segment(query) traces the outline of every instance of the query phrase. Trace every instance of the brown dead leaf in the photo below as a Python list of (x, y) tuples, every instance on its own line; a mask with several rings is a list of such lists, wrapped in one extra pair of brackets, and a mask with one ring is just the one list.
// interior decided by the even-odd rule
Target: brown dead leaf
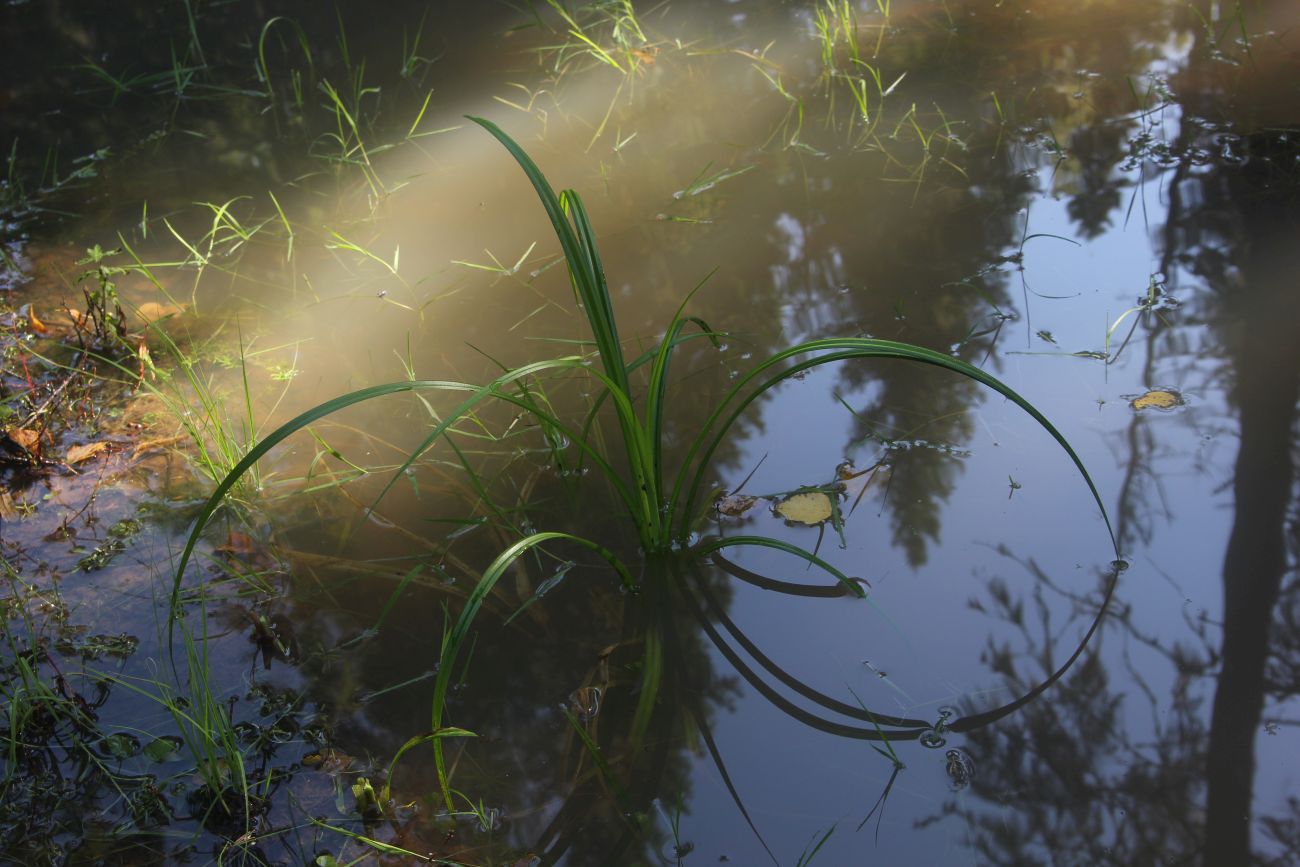
[(0, 487), (0, 519), (7, 520), (13, 520), (19, 517), (17, 510), (10, 492), (6, 489)]
[(50, 330), (48, 326), (37, 317), (33, 308), (29, 305), (27, 309), (27, 314), (29, 325), (34, 332), (40, 334), (48, 334)]
[(161, 448), (175, 444), (185, 439), (185, 435), (177, 435), (175, 436), (165, 437), (146, 441), (138, 443), (134, 448), (131, 456), (133, 460), (144, 453), (157, 448)]
[(720, 514), (731, 517), (740, 517), (756, 504), (757, 498), (753, 496), (734, 494), (729, 496), (721, 497), (715, 502), (715, 507)]
[(106, 442), (101, 441), (89, 443), (84, 445), (75, 445), (69, 448), (64, 461), (69, 465), (73, 465), (87, 460), (107, 450), (110, 444)]
[(40, 433), (34, 430), (19, 428), (9, 429), (7, 433), (9, 439), (31, 455), (39, 455), (40, 451)]
[(162, 304), (155, 302), (146, 302), (138, 306), (135, 312), (137, 317), (147, 325), (160, 320), (183, 313), (186, 308), (182, 306), (171, 304)]
[(226, 543), (215, 550), (219, 552), (245, 557), (253, 555), (259, 548), (252, 538), (246, 534), (235, 531), (231, 531), (228, 536)]
[(65, 305), (49, 312), (46, 318), (46, 324), (56, 330), (62, 330), (71, 329), (84, 330), (88, 323), (84, 314), (78, 310)]
[(151, 379), (156, 379), (153, 362), (145, 340), (141, 339), (137, 348), (137, 357), (139, 360), (139, 379), (143, 381), (147, 372)]

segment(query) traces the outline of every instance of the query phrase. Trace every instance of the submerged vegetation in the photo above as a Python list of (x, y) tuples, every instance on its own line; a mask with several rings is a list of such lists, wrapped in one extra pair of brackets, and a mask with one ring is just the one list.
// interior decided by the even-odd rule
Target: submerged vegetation
[[(0, 730), (0, 854), (20, 863), (576, 864), (720, 861), (822, 864), (868, 845), (905, 864), (908, 838), (986, 803), (1031, 803), (1014, 769), (1012, 731), (1041, 753), (1071, 725), (1050, 719), (1058, 699), (1106, 741), (1118, 729), (1103, 667), (1103, 623), (1178, 662), (1182, 684), (1195, 666), (1131, 622), (1119, 575), (1151, 534), (1134, 516), (1138, 471), (1114, 484), (1091, 428), (1073, 418), (1061, 376), (1045, 389), (1005, 361), (1099, 369), (1104, 380), (1081, 379), (1088, 410), (1132, 415), (1131, 447), (1158, 441), (1143, 425), (1192, 417), (1205, 396), (1154, 362), (1182, 321), (1177, 273), (1198, 268), (1231, 284), (1226, 252), (1148, 261), (1098, 315), (1061, 317), (1073, 286), (1040, 251), (1081, 248), (1037, 208), (1057, 195), (1084, 242), (1147, 215), (1150, 179), (1172, 200), (1220, 159), (1204, 141), (1171, 143), (1159, 125), (1181, 99), (1162, 40), (1181, 33), (1189, 67), (1256, 75), (1269, 61), (1244, 12), (1165, 10), (1114, 53), (1110, 10), (1084, 3), (1080, 42), (1061, 49), (1038, 3), (927, 10), (844, 0), (685, 9), (623, 0), (547, 1), (468, 12), (405, 3), (382, 23), (353, 8), (291, 4), (269, 17), (243, 3), (183, 3), (75, 26), (22, 6), (23, 26), (64, 46), (48, 78), (7, 89), (0, 205), (0, 471)], [(852, 767), (853, 793), (797, 812), (764, 794)], [(1249, 132), (1196, 115), (1230, 157)], [(731, 849), (697, 850), (693, 828), (711, 821)], [(536, 236), (523, 195), (540, 203), (555, 242)], [(959, 613), (988, 622), (955, 654)], [(58, 132), (32, 106), (64, 91)], [(1102, 491), (1122, 487), (1114, 525)], [(1290, 128), (1260, 107), (1268, 135)]]

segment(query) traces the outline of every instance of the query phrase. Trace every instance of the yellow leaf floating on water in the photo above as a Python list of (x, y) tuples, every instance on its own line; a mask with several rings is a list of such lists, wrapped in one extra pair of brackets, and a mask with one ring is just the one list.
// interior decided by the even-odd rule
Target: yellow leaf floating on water
[(833, 515), (833, 506), (830, 497), (825, 493), (818, 491), (796, 493), (779, 502), (774, 511), (789, 522), (811, 525), (821, 524)]
[(1146, 409), (1170, 410), (1183, 405), (1185, 402), (1183, 398), (1178, 392), (1167, 389), (1152, 389), (1141, 395), (1133, 398), (1130, 403), (1131, 408), (1140, 411)]

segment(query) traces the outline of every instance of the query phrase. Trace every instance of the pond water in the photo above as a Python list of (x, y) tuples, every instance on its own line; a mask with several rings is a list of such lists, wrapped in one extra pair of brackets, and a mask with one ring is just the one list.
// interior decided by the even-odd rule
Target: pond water
[[(10, 155), (2, 187), (5, 440), (2, 850), (13, 863), (522, 864), (1300, 864), (1300, 613), (1295, 430), (1300, 371), (1300, 35), (1291, 3), (789, 2), (387, 5), (184, 1), (123, 11), (16, 2), (1, 11), (0, 143)], [(748, 404), (705, 463), (675, 549), (651, 554), (605, 472), (629, 478), (618, 423), (595, 375), (594, 347), (544, 208), (514, 158), (467, 114), (493, 120), (589, 210), (627, 360), (656, 348), (689, 293), (663, 405), (662, 466), (674, 474), (731, 390), (765, 359), (806, 340), (860, 336), (920, 345), (998, 377), (1044, 414), (1078, 453), (1106, 507), (1042, 424), (988, 387), (943, 367), (884, 358), (827, 363), (785, 378)], [(392, 394), (323, 416), (270, 452), (216, 515), (179, 583), (173, 575), (201, 502), (257, 436), (344, 392), (406, 379), (480, 384), (522, 364), (587, 355), (505, 389), (553, 415), (564, 430), (504, 401), (486, 401), (423, 447), (466, 395), (445, 385)], [(561, 537), (529, 549), (503, 571), (452, 660), (443, 655), (470, 596), (500, 552), (539, 531), (582, 536), (628, 567), (628, 582), (594, 551)], [(91, 321), (110, 284), (124, 311), (120, 328)], [(638, 413), (648, 401), (646, 364), (630, 374)], [(790, 553), (797, 546), (852, 582)]]

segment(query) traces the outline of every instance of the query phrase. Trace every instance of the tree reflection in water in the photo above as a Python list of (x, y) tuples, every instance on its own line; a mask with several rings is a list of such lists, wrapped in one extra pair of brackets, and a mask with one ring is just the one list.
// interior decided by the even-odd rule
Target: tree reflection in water
[[(981, 764), (972, 789), (985, 806), (949, 801), (940, 815), (962, 815), (973, 847), (991, 864), (1275, 864), (1300, 859), (1300, 802), (1255, 803), (1257, 739), (1265, 706), (1279, 706), (1296, 696), (1300, 584), (1296, 575), (1296, 406), (1300, 391), (1300, 295), (1294, 285), (1300, 269), (1300, 138), (1295, 134), (1294, 67), (1281, 40), (1256, 40), (1249, 59), (1228, 63), (1205, 28), (1183, 21), (1196, 40), (1184, 66), (1169, 80), (1183, 111), (1178, 136), (1159, 157), (1168, 195), (1160, 270), (1172, 286), (1194, 289), (1187, 314), (1177, 326), (1152, 318), (1146, 333), (1147, 382), (1159, 362), (1180, 357), (1204, 369), (1203, 391), (1222, 383), (1236, 415), (1223, 426), (1240, 440), (1231, 486), (1235, 506), (1222, 570), (1224, 613), (1221, 625), (1189, 617), (1186, 640), (1144, 632), (1122, 598), (1107, 633), (1125, 643), (1123, 680), (1137, 688), (1119, 688), (1098, 655), (1089, 655), (1054, 694), (996, 728), (972, 734), (970, 743)], [(1160, 493), (1156, 457), (1169, 455), (1138, 415), (1122, 439), (1128, 450), (1117, 525), (1125, 548), (1150, 537), (1160, 516), (1173, 517)], [(989, 614), (1020, 626), (1022, 646), (989, 646), (990, 668), (1014, 688), (1042, 667), (1049, 654), (1008, 596), (990, 593)], [(1070, 213), (1085, 223), (1108, 211), (1116, 197), (1106, 183), (1072, 199)], [(1005, 552), (1016, 570), (1033, 576), (1036, 595), (1065, 593), (1037, 564)], [(1140, 703), (1153, 721), (1149, 738), (1133, 741), (1126, 722)], [(1153, 679), (1148, 667), (1152, 658), (1163, 660), (1170, 672)]]

